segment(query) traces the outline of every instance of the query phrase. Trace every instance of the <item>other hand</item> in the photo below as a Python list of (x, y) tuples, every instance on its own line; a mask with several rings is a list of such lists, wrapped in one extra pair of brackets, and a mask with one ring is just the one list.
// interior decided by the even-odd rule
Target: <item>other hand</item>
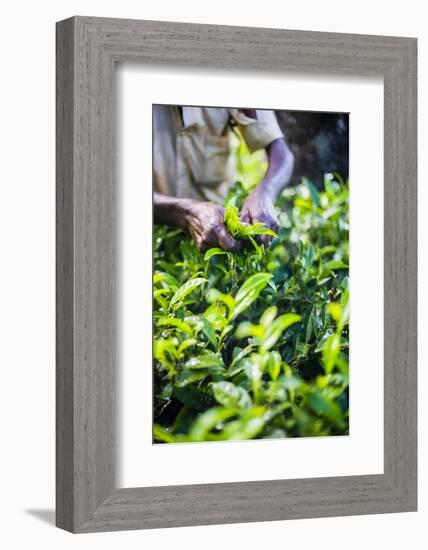
[(225, 250), (230, 251), (238, 249), (239, 245), (237, 241), (230, 235), (224, 223), (224, 208), (213, 203), (195, 200), (189, 200), (186, 205), (185, 214), (185, 224), (197, 246), (200, 251), (204, 251), (212, 247), (220, 247)]
[[(277, 232), (279, 228), (279, 222), (275, 210), (273, 201), (269, 194), (259, 185), (249, 194), (243, 205), (240, 218), (243, 223), (250, 224), (261, 223), (267, 228)], [(267, 235), (261, 235), (256, 238), (261, 243), (268, 245), (271, 241), (273, 236)]]

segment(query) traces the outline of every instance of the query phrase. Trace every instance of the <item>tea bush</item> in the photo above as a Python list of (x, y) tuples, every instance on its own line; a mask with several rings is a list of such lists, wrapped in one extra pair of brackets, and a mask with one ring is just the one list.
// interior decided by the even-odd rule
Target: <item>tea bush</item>
[(349, 348), (348, 231), (348, 184), (337, 175), (325, 175), (323, 190), (319, 190), (306, 179), (298, 187), (286, 189), (277, 202), (280, 213), (280, 229), (268, 249), (256, 243), (256, 235), (269, 231), (259, 225), (244, 227), (239, 223), (239, 210), (246, 195), (264, 171), (263, 159), (246, 153), (240, 143), (237, 149), (239, 182), (228, 197), (225, 220), (231, 233), (249, 244), (234, 254), (215, 247), (201, 254), (188, 235), (180, 229), (157, 226), (154, 233), (154, 414), (153, 438), (155, 442), (187, 442), (340, 435), (348, 434), (348, 352)]

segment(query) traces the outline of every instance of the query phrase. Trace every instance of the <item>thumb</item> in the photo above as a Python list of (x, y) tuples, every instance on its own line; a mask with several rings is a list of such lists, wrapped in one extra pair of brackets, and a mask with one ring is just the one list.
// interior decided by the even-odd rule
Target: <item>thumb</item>
[(217, 226), (216, 233), (219, 245), (225, 250), (230, 251), (236, 250), (239, 248), (239, 244), (228, 232), (224, 224)]

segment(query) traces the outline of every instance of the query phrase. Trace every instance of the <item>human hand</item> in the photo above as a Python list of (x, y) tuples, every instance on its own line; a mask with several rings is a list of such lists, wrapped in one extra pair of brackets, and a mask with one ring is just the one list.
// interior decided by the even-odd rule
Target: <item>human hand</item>
[(186, 203), (185, 210), (185, 227), (187, 228), (200, 251), (204, 251), (210, 248), (219, 246), (225, 250), (232, 251), (239, 249), (239, 244), (229, 233), (224, 223), (224, 213), (225, 209), (213, 203), (189, 199)]
[[(240, 218), (242, 223), (250, 224), (261, 223), (267, 228), (275, 232), (277, 232), (279, 228), (279, 222), (275, 210), (273, 201), (268, 192), (264, 190), (260, 184), (249, 194), (243, 205)], [(267, 245), (271, 242), (273, 236), (267, 235), (259, 235), (257, 238), (258, 242)]]

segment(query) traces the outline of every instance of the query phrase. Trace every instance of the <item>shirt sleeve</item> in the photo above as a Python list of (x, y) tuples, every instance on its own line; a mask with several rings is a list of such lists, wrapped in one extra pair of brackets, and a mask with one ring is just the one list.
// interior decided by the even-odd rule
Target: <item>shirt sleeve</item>
[(248, 147), (251, 152), (264, 148), (277, 139), (284, 137), (282, 132), (278, 124), (274, 111), (270, 110), (255, 110), (256, 118), (249, 117), (240, 109), (230, 109), (231, 116), (238, 126), (240, 132)]

